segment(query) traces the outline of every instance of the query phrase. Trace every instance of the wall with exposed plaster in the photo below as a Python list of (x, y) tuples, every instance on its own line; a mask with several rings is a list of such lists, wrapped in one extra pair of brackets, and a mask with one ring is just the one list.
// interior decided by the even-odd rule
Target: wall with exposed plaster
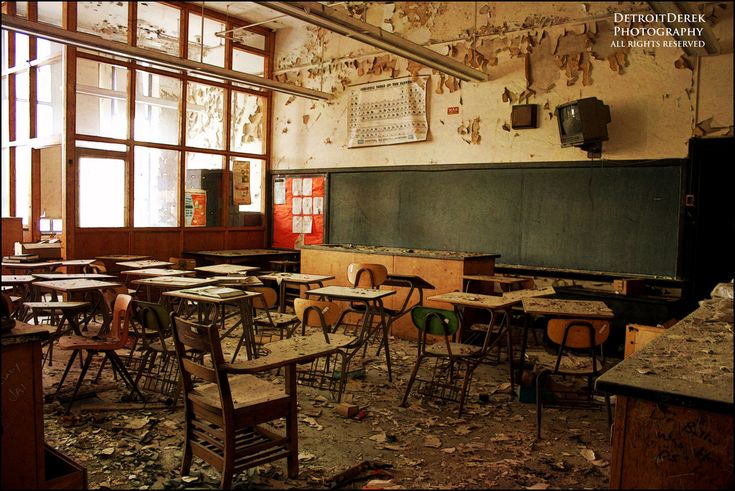
[[(611, 30), (616, 12), (650, 12), (645, 2), (558, 2), (554, 3), (492, 2), (397, 2), (361, 5), (347, 4), (353, 15), (410, 40), (461, 60), (489, 74), (491, 81), (476, 83), (459, 81), (345, 37), (310, 26), (302, 29), (282, 29), (277, 32), (275, 73), (278, 79), (335, 94), (333, 101), (318, 102), (276, 94), (274, 98), (273, 149), (274, 170), (392, 165), (490, 163), (587, 160), (586, 153), (576, 148), (561, 148), (553, 110), (559, 103), (595, 95), (610, 106), (612, 122), (608, 126), (609, 140), (602, 145), (604, 160), (677, 158), (687, 156), (687, 142), (694, 134), (725, 134), (732, 131), (732, 5), (710, 7), (709, 18), (724, 53), (695, 60), (682, 59), (683, 51), (675, 47), (613, 47)], [(413, 75), (431, 75), (428, 107), (430, 134), (426, 142), (355, 149), (347, 149), (350, 85)], [(539, 104), (539, 128), (518, 130), (510, 129), (511, 105), (521, 103)], [(459, 114), (448, 114), (448, 107), (459, 107)]]

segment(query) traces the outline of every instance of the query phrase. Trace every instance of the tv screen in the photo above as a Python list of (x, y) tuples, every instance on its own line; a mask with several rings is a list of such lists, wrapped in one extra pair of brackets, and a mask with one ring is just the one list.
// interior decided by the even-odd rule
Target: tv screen
[(557, 106), (556, 111), (560, 137), (562, 147), (573, 146), (585, 147), (608, 140), (607, 125), (610, 121), (609, 107), (595, 97), (591, 97), (574, 101)]

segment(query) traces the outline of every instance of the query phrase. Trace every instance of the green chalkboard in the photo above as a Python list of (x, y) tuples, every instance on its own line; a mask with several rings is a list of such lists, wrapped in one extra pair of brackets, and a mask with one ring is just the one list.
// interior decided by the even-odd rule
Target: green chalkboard
[(685, 160), (666, 160), (653, 165), (596, 163), (582, 166), (558, 164), (429, 170), (425, 168), (331, 173), (329, 212), (329, 242), (494, 253), (501, 254), (498, 263), (531, 267), (658, 276), (668, 278), (679, 278), (680, 227)]

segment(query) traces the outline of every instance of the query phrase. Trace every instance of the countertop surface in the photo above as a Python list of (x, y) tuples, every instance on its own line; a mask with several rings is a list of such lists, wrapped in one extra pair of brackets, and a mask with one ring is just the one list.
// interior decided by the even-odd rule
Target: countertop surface
[(406, 248), (348, 244), (319, 244), (317, 245), (303, 245), (301, 249), (309, 249), (328, 250), (340, 252), (351, 252), (363, 254), (395, 255), (443, 259), (463, 260), (469, 258), (498, 258), (501, 254), (471, 252), (436, 250), (412, 248)]
[(599, 377), (596, 383), (598, 389), (605, 392), (678, 405), (731, 413), (735, 408), (733, 404), (733, 299), (715, 298), (701, 301), (697, 309), (639, 350)]

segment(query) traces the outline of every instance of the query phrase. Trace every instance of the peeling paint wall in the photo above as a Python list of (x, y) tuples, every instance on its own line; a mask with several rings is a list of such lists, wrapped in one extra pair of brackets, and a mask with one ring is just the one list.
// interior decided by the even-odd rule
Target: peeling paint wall
[[(610, 32), (614, 13), (651, 12), (645, 2), (538, 2), (407, 2), (347, 4), (352, 15), (488, 73), (491, 81), (477, 83), (460, 81), (394, 55), (313, 26), (277, 31), (275, 78), (335, 94), (334, 101), (318, 102), (276, 94), (274, 98), (274, 169), (400, 165), (587, 160), (586, 153), (576, 148), (561, 148), (554, 109), (558, 104), (585, 97), (597, 96), (610, 106), (609, 140), (603, 143), (603, 158), (612, 160), (686, 157), (688, 139), (696, 133), (697, 124), (712, 115), (712, 124), (732, 128), (732, 5), (720, 10), (713, 30), (725, 49), (724, 54), (703, 58), (699, 66), (682, 59), (683, 50), (672, 47), (615, 47)], [(430, 136), (427, 142), (347, 150), (350, 85), (405, 76), (431, 75), (429, 103)], [(512, 104), (538, 104), (539, 114), (538, 129), (512, 130), (509, 123)], [(456, 114), (447, 113), (452, 107), (460, 108)]]

